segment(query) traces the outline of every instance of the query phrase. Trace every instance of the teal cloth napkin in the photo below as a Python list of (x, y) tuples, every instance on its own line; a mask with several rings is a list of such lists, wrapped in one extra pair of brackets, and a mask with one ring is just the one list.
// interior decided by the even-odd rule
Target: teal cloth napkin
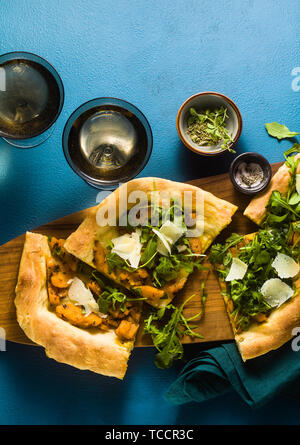
[(244, 363), (241, 358), (235, 343), (229, 343), (201, 352), (199, 356), (191, 360), (182, 370), (174, 383), (170, 387), (165, 395), (166, 400), (173, 404), (178, 405), (193, 401), (200, 402), (219, 396), (234, 388), (247, 404), (254, 408), (260, 407), (266, 403), (275, 395), (285, 390), (289, 391), (300, 398), (300, 353), (292, 350), (290, 341), (282, 347), (263, 356), (248, 361)]

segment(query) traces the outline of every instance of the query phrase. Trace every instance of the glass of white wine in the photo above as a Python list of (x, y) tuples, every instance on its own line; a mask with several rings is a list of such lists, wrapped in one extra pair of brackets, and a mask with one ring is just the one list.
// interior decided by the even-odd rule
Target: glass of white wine
[(153, 142), (152, 132), (148, 121), (142, 112), (133, 105), (123, 100), (116, 98), (103, 97), (92, 100), (83, 104), (71, 115), (66, 124), (63, 135), (63, 147), (66, 160), (75, 172), (90, 185), (100, 189), (114, 189), (120, 183), (126, 182), (136, 176), (146, 165), (151, 154)]
[(29, 148), (36, 146), (44, 142), (52, 134), (55, 123), (62, 109), (64, 101), (64, 89), (62, 81), (59, 75), (52, 65), (44, 59), (34, 54), (26, 52), (11, 52), (0, 56), (0, 137), (10, 144), (18, 147)]

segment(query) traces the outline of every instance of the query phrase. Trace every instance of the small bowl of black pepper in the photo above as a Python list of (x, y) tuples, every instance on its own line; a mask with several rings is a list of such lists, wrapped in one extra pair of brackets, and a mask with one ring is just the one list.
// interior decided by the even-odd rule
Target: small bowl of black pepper
[(231, 163), (229, 172), (231, 180), (235, 189), (244, 194), (249, 195), (254, 195), (266, 189), (270, 182), (272, 175), (271, 166), (267, 159), (258, 153), (254, 152), (246, 152), (248, 153), (243, 153), (236, 157), (232, 163)]

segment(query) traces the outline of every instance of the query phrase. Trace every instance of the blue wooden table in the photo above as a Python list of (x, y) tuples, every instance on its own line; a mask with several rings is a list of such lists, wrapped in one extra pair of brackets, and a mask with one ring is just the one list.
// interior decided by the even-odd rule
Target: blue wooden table
[[(205, 158), (189, 152), (180, 142), (175, 125), (177, 109), (186, 98), (196, 92), (210, 90), (224, 93), (237, 102), (244, 120), (244, 129), (237, 148), (237, 152), (254, 151), (262, 153), (272, 162), (282, 161), (282, 152), (291, 145), (286, 140), (280, 143), (268, 137), (264, 128), (264, 122), (279, 121), (294, 131), (300, 130), (299, 109), (300, 92), (296, 75), (300, 72), (299, 39), (299, 24), (300, 4), (298, 0), (215, 0), (114, 0), (0, 0), (0, 53), (18, 50), (30, 51), (45, 57), (57, 68), (63, 79), (66, 96), (64, 108), (51, 138), (41, 146), (28, 150), (13, 148), (0, 140), (0, 244), (25, 231), (57, 218), (95, 204), (97, 191), (84, 183), (68, 166), (63, 155), (61, 143), (62, 131), (67, 118), (76, 107), (90, 99), (102, 96), (115, 96), (125, 99), (139, 107), (149, 119), (154, 134), (154, 148), (149, 163), (140, 176), (157, 176), (182, 181), (227, 171), (233, 155), (226, 154), (216, 158)], [(135, 349), (131, 358), (128, 374), (123, 382), (74, 369), (46, 358), (41, 348), (7, 343), (7, 352), (0, 352), (0, 424), (255, 424), (259, 423), (290, 424), (299, 423), (299, 401), (279, 397), (263, 408), (253, 412), (233, 393), (206, 403), (174, 407), (164, 401), (163, 394), (180, 369), (180, 364), (167, 371), (157, 370), (153, 363), (154, 353), (153, 349)], [(191, 356), (196, 355), (198, 347), (193, 345), (188, 351)]]

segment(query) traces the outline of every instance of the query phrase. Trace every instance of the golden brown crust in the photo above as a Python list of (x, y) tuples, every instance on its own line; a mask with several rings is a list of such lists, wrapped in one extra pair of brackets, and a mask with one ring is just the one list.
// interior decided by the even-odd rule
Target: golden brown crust
[[(239, 333), (234, 334), (237, 346), (244, 361), (260, 356), (278, 348), (288, 341), (293, 337), (292, 332), (293, 328), (300, 325), (300, 295), (297, 294), (300, 290), (300, 276), (294, 280), (295, 294), (292, 298), (277, 309), (274, 309), (263, 323), (253, 322), (247, 330)], [(225, 304), (228, 315), (234, 331), (234, 326), (231, 319), (230, 313), (231, 313), (229, 305), (232, 300), (228, 299), (224, 297)], [(244, 237), (246, 243), (252, 240), (258, 232), (249, 234)], [(219, 284), (222, 292), (226, 290), (225, 282), (219, 277)]]
[(60, 362), (68, 364), (80, 369), (88, 369), (97, 373), (122, 379), (126, 371), (128, 358), (133, 345), (132, 341), (121, 343), (113, 330), (105, 332), (97, 330), (80, 329), (61, 319), (53, 312), (49, 308), (47, 289), (46, 266), (46, 259), (51, 256), (48, 244), (47, 237), (39, 234), (27, 232), (19, 272), (15, 302), (17, 313), (17, 319), (21, 327), (29, 338), (36, 343), (44, 347), (48, 356)]
[[(245, 210), (243, 214), (258, 225), (261, 225), (264, 220), (266, 216), (266, 206), (268, 202), (273, 191), (277, 190), (284, 195), (288, 192), (288, 188), (289, 184), (290, 176), (289, 170), (285, 163), (278, 170), (272, 178), (267, 190), (253, 198), (250, 203)], [(295, 156), (296, 159), (300, 157), (300, 154)], [(298, 169), (298, 173), (300, 173), (300, 163)]]
[[(272, 350), (277, 349), (293, 337), (292, 332), (294, 327), (300, 326), (300, 295), (295, 295), (294, 297), (277, 309), (272, 311), (266, 322), (260, 323), (253, 323), (248, 330), (235, 336), (236, 342), (244, 361), (264, 354)], [(295, 282), (296, 292), (300, 290), (300, 278)]]
[[(202, 254), (204, 253), (216, 237), (231, 221), (233, 214), (238, 210), (236, 206), (192, 185), (172, 181), (159, 178), (145, 178), (135, 179), (123, 185), (107, 197), (98, 207), (93, 209), (91, 213), (83, 222), (75, 232), (70, 235), (64, 246), (66, 250), (91, 266), (96, 267), (102, 273), (107, 274), (107, 265), (100, 268), (94, 262), (94, 249), (95, 241), (99, 241), (104, 249), (107, 245), (107, 240), (111, 239), (119, 235), (117, 227), (106, 226), (102, 227), (97, 224), (96, 214), (99, 209), (116, 207), (116, 217), (119, 218), (119, 206), (122, 201), (121, 196), (127, 200), (130, 193), (134, 191), (140, 191), (146, 193), (149, 200), (154, 190), (157, 190), (161, 195), (159, 204), (163, 206), (168, 206), (168, 200), (161, 196), (164, 192), (168, 192), (173, 199), (184, 199), (184, 192), (188, 191), (192, 192), (192, 205), (191, 212), (195, 211), (197, 193), (203, 201), (204, 221), (204, 230), (202, 235), (198, 237), (201, 247)], [(169, 294), (168, 297), (157, 302), (156, 300), (150, 300), (149, 303), (156, 306), (164, 306), (170, 302), (174, 295)], [(119, 282), (118, 277), (110, 275), (117, 282)], [(130, 203), (127, 208), (133, 207), (136, 203)], [(182, 284), (182, 276), (178, 278)]]

